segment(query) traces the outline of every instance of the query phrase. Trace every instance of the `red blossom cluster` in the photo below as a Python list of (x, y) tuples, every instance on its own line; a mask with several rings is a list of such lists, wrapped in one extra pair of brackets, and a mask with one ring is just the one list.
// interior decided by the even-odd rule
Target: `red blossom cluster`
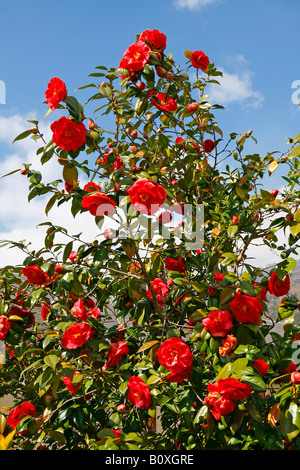
[(221, 416), (224, 416), (234, 411), (236, 407), (236, 402), (240, 400), (246, 400), (252, 392), (253, 390), (251, 386), (238, 380), (234, 378), (229, 378), (225, 379), (219, 379), (217, 383), (209, 384), (207, 388), (209, 393), (205, 399), (205, 403), (209, 408), (212, 414), (216, 420), (220, 420)]

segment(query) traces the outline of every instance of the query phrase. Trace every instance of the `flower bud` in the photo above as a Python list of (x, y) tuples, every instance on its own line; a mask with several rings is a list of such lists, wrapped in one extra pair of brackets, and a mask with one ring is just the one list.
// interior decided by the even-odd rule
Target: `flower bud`
[(27, 175), (30, 171), (28, 167), (24, 165), (21, 169), (20, 172), (22, 175)]
[(294, 215), (290, 213), (288, 214), (287, 214), (285, 218), (288, 222), (292, 222), (294, 219)]
[(231, 225), (237, 225), (239, 222), (239, 217), (236, 215), (235, 214), (232, 218), (231, 223)]
[(120, 413), (124, 413), (127, 409), (127, 408), (125, 404), (120, 404), (119, 406), (118, 404), (117, 411)]
[(194, 112), (198, 110), (199, 106), (198, 103), (194, 102), (192, 103), (187, 106), (187, 110), (190, 111)]
[(3, 436), (6, 426), (7, 420), (5, 416), (1, 414), (0, 417), (0, 434), (2, 434)]
[(159, 77), (165, 77), (167, 73), (165, 69), (163, 67), (157, 66), (156, 68), (156, 72)]
[(291, 375), (291, 382), (295, 384), (300, 384), (300, 372), (292, 372)]
[(154, 88), (149, 88), (148, 92), (147, 90), (147, 95), (150, 96), (150, 97), (155, 95), (156, 93), (156, 89)]
[(89, 119), (88, 128), (90, 130), (94, 129), (98, 127), (96, 123), (94, 121), (90, 120)]
[(274, 189), (270, 191), (271, 195), (275, 198), (276, 198), (279, 192), (277, 189)]
[(146, 85), (145, 84), (144, 82), (140, 81), (136, 83), (136, 87), (139, 91), (143, 91), (144, 90)]

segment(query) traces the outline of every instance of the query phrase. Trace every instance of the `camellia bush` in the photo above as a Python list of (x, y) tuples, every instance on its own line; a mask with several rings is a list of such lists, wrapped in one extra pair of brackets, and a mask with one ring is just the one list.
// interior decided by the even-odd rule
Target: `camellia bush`
[[(94, 94), (83, 104), (69, 94), (65, 82), (57, 76), (51, 79), (45, 92), (46, 119), (54, 112), (59, 117), (50, 124), (52, 140), (46, 141), (37, 121), (29, 121), (28, 128), (14, 140), (32, 138), (37, 144), (36, 156), (20, 170), (29, 183), (29, 201), (36, 197), (44, 198), (46, 216), (55, 205), (70, 211), (77, 222), (79, 234), (70, 234), (65, 227), (53, 225), (48, 218), (40, 224), (45, 231), (44, 245), (36, 252), (28, 242), (3, 241), (2, 246), (23, 250), (23, 265), (1, 267), (0, 338), (5, 352), (0, 371), (0, 396), (12, 395), (13, 406), (0, 409), (0, 445), (1, 449), (94, 450), (280, 450), (300, 448), (300, 375), (298, 371), (300, 328), (296, 320), (299, 301), (291, 290), (290, 277), (296, 265), (300, 236), (300, 135), (290, 138), (286, 152), (247, 154), (247, 142), (254, 139), (251, 131), (224, 136), (213, 114), (222, 107), (209, 102), (205, 87), (218, 86), (218, 78), (222, 74), (203, 50), (184, 51), (184, 68), (178, 65), (167, 49), (165, 34), (155, 29), (142, 32), (117, 60), (115, 69), (99, 66), (89, 75), (93, 82), (79, 88)], [(257, 244), (275, 251), (281, 261), (269, 266), (254, 266), (248, 250)], [(40, 162), (47, 173), (47, 162), (55, 160), (61, 179), (45, 184), (41, 173), (33, 168)], [(82, 239), (82, 212), (98, 225), (99, 237), (87, 242)], [(263, 189), (265, 182), (278, 167), (284, 175), (285, 191)], [(267, 302), (273, 297), (279, 300), (278, 311), (270, 313)], [(280, 242), (283, 233), (287, 243)], [(91, 116), (85, 115), (92, 106)]]

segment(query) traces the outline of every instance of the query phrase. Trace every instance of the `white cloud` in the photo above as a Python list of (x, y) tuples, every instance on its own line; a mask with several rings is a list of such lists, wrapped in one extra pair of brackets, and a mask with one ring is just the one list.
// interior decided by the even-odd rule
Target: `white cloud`
[(242, 55), (235, 56), (235, 65), (238, 70), (233, 73), (230, 73), (221, 67), (217, 67), (224, 75), (216, 78), (220, 85), (212, 84), (208, 87), (208, 93), (211, 101), (222, 105), (227, 105), (233, 103), (237, 103), (252, 108), (257, 108), (262, 106), (264, 99), (264, 95), (259, 91), (254, 91), (252, 81), (253, 73), (249, 69), (245, 68), (246, 60)]
[(177, 8), (187, 8), (191, 10), (200, 9), (204, 7), (218, 2), (220, 0), (175, 0), (173, 5)]
[[(69, 203), (63, 204), (59, 207), (54, 206), (47, 217), (44, 213), (45, 205), (50, 196), (37, 197), (28, 202), (28, 189), (29, 183), (26, 176), (16, 173), (0, 180), (0, 199), (1, 203), (0, 220), (0, 240), (11, 240), (17, 242), (24, 240), (31, 243), (30, 248), (35, 250), (40, 249), (43, 245), (46, 230), (45, 226), (36, 228), (39, 223), (48, 222), (66, 228), (69, 234), (73, 235), (82, 232), (82, 239), (88, 242), (93, 241), (100, 232), (94, 221), (94, 217), (87, 213), (80, 214), (74, 219), (71, 213)], [(21, 168), (23, 163), (32, 163), (32, 168), (41, 172), (46, 183), (62, 178), (62, 168), (53, 157), (43, 168), (35, 151), (41, 146), (28, 137), (13, 144), (0, 161), (0, 177), (16, 169)], [(5, 144), (4, 148), (7, 149), (7, 144), (11, 144), (15, 137), (28, 128), (26, 119), (35, 120), (34, 113), (29, 116), (14, 115), (7, 117), (0, 116), (0, 145)], [(21, 250), (0, 248), (0, 266), (22, 263), (26, 255)], [(47, 142), (50, 137), (49, 126), (41, 121), (40, 128), (44, 135)], [(55, 240), (65, 242), (70, 240), (66, 238), (59, 235)], [(81, 186), (88, 182), (81, 180)]]

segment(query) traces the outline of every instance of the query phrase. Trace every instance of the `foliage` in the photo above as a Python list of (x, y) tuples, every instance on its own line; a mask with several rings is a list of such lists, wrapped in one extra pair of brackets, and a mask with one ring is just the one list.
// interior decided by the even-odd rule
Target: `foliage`
[[(254, 138), (251, 131), (240, 134), (232, 133), (226, 141), (213, 114), (222, 107), (210, 103), (206, 91), (208, 84), (219, 86), (217, 80), (221, 74), (212, 63), (202, 68), (198, 52), (196, 64), (192, 51), (184, 51), (187, 61), (184, 68), (176, 65), (171, 53), (166, 54), (164, 45), (148, 41), (146, 33), (143, 45), (139, 39), (134, 44), (143, 61), (137, 64), (128, 48), (118, 68), (99, 66), (89, 75), (96, 81), (79, 88), (95, 91), (83, 106), (75, 97), (64, 94), (64, 84), (60, 83), (62, 98), (54, 107), (62, 115), (71, 119), (72, 145), (78, 141), (78, 149), (66, 150), (67, 133), (46, 142), (37, 121), (29, 121), (33, 126), (14, 139), (33, 138), (38, 146), (34, 160), (40, 160), (44, 167), (54, 158), (61, 167), (62, 179), (44, 184), (41, 172), (34, 170), (34, 161), (20, 170), (29, 183), (29, 201), (36, 197), (46, 198), (45, 213), (49, 214), (54, 205), (68, 205), (80, 228), (80, 214), (89, 211), (99, 228), (99, 237), (90, 243), (49, 221), (39, 224), (47, 229), (43, 247), (34, 252), (28, 243), (3, 241), (2, 246), (16, 247), (24, 252), (23, 266), (6, 266), (1, 269), (0, 331), (6, 347), (6, 361), (0, 372), (0, 395), (13, 394), (16, 407), (25, 403), (33, 404), (36, 413), (21, 413), (17, 425), (13, 427), (9, 410), (2, 410), (0, 417), (0, 448), (42, 449), (148, 449), (223, 449), (276, 450), (300, 447), (299, 385), (296, 370), (297, 349), (300, 327), (293, 321), (300, 302), (289, 290), (287, 284), (295, 266), (300, 235), (299, 201), (300, 135), (288, 141), (289, 151), (247, 155), (247, 141)], [(253, 267), (247, 252), (252, 243), (259, 243), (280, 253), (282, 261), (273, 266)], [(264, 177), (282, 167), (286, 188), (281, 193), (264, 190)], [(159, 190), (164, 196), (159, 211), (146, 214), (133, 202), (132, 193), (145, 203), (150, 198), (157, 203)], [(200, 204), (204, 210), (203, 245), (191, 249), (197, 223), (196, 209)], [(276, 321), (269, 320), (267, 294), (282, 297)], [(149, 193), (143, 185), (140, 193), (130, 188), (139, 180), (153, 184)], [(82, 145), (78, 124), (90, 122)], [(71, 348), (66, 335), (80, 324)], [(278, 231), (286, 233), (287, 245), (279, 245)], [(275, 322), (285, 322), (282, 335), (274, 331)], [(166, 226), (159, 213), (172, 215), (172, 223)], [(114, 130), (101, 128), (106, 118), (111, 119)], [(133, 393), (127, 386), (136, 376), (143, 382), (135, 382)], [(96, 107), (91, 118), (84, 116), (88, 106)], [(270, 283), (272, 273), (276, 273), (275, 295)], [(194, 210), (189, 222), (184, 208), (188, 206)], [(106, 211), (113, 207), (111, 215), (103, 215), (104, 195)], [(229, 314), (229, 323), (224, 324), (224, 310)], [(159, 411), (160, 427), (153, 427)], [(45, 117), (51, 117), (53, 102)], [(34, 273), (25, 268), (36, 266)], [(66, 242), (56, 241), (59, 235)]]

